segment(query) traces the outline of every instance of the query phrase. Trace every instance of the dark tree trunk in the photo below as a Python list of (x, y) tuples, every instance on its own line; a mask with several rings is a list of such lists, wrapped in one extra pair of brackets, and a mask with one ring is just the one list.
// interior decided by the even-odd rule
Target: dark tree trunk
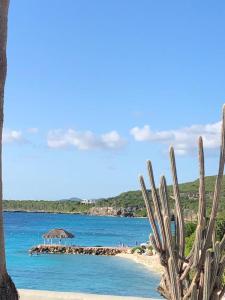
[(7, 67), (6, 49), (7, 35), (7, 28), (8, 14), (9, 0), (0, 0), (0, 300), (15, 300), (19, 299), (17, 291), (15, 285), (10, 277), (7, 273), (6, 265), (5, 252), (4, 234), (3, 221), (3, 214), (2, 201), (3, 197), (2, 184), (2, 133), (3, 129), (4, 109), (3, 111), (4, 105), (4, 90), (6, 77)]

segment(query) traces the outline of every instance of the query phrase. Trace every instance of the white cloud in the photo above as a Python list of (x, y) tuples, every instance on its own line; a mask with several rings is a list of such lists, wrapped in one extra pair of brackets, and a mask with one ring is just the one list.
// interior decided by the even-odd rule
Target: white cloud
[(216, 122), (218, 123), (214, 123), (203, 125), (193, 125), (191, 126), (173, 130), (155, 131), (152, 130), (149, 125), (145, 125), (145, 126), (141, 128), (139, 127), (135, 127), (130, 130), (130, 134), (133, 136), (136, 141), (140, 142), (145, 141), (163, 143), (169, 145), (173, 145), (178, 155), (184, 155), (193, 151), (193, 150), (197, 145), (198, 138), (200, 135), (203, 137), (204, 147), (207, 149), (214, 149), (220, 147), (220, 142), (221, 122)]
[(21, 131), (13, 130), (7, 130), (5, 131), (4, 129), (3, 134), (3, 143), (21, 143), (25, 141), (25, 140)]
[(120, 136), (117, 131), (112, 131), (101, 135), (100, 139), (103, 144), (106, 148), (116, 149), (117, 148), (122, 148), (120, 147), (124, 146), (125, 142)]
[(123, 138), (116, 132), (118, 131), (113, 131), (103, 134), (99, 136), (95, 135), (92, 131), (85, 131), (83, 132), (72, 129), (65, 130), (67, 131), (59, 130), (53, 130), (49, 131), (47, 138), (47, 143), (50, 148), (64, 148), (72, 146), (80, 150), (104, 149), (118, 149), (124, 146), (125, 142)]
[(31, 128), (28, 128), (27, 131), (28, 133), (35, 134), (39, 132), (39, 129), (35, 127)]

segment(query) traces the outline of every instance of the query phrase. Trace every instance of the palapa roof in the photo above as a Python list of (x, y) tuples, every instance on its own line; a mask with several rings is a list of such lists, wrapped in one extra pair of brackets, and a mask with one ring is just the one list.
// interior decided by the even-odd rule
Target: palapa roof
[(44, 234), (43, 235), (42, 237), (46, 239), (57, 238), (73, 238), (75, 237), (74, 234), (71, 233), (63, 229), (53, 229), (48, 232)]

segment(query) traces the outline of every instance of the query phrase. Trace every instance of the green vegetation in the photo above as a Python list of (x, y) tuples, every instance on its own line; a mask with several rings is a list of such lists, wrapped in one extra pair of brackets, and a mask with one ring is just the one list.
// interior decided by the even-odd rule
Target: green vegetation
[(144, 207), (144, 200), (143, 202), (141, 191), (128, 191), (130, 192), (125, 192), (115, 197), (114, 197), (103, 199), (97, 202), (97, 205), (102, 207), (106, 206), (121, 207), (129, 207), (133, 206), (140, 207)]
[(64, 213), (75, 213), (87, 214), (89, 210), (92, 205), (88, 205), (75, 201), (46, 201), (42, 200), (38, 201), (30, 200), (21, 200), (23, 201), (17, 200), (4, 200), (3, 204), (4, 206), (4, 210), (11, 211), (26, 211), (43, 212)]
[(185, 224), (185, 237), (189, 237), (195, 232), (197, 225), (197, 223), (196, 223), (189, 222)]
[(193, 246), (195, 238), (195, 232), (197, 224), (198, 223), (196, 223), (189, 222), (185, 224), (185, 256), (188, 256)]
[(142, 247), (138, 246), (134, 247), (131, 249), (131, 252), (132, 254), (136, 252), (140, 253), (144, 253), (144, 249)]
[(185, 238), (185, 256), (188, 256), (193, 246), (195, 238), (195, 232), (193, 233), (189, 236)]
[[(222, 240), (223, 237), (225, 233), (225, 219), (219, 219), (218, 219), (216, 223), (216, 232), (217, 238), (218, 240)], [(223, 217), (225, 218), (225, 216)]]
[[(104, 206), (123, 207), (127, 208), (136, 206), (137, 210), (136, 212), (137, 216), (146, 216), (146, 212), (144, 202), (142, 196), (141, 191), (129, 191), (114, 197), (100, 200), (96, 205), (99, 206)], [(179, 185), (180, 189), (181, 201), (187, 218), (189, 213), (193, 214), (197, 212), (198, 206), (198, 198), (199, 180), (192, 181), (194, 182), (183, 183)], [(213, 194), (215, 181), (216, 177), (214, 176), (209, 176), (205, 178), (205, 183), (207, 206), (207, 212), (210, 212)], [(221, 215), (225, 210), (225, 177), (224, 177), (222, 189), (222, 195), (221, 199), (219, 215)], [(169, 186), (168, 189), (169, 196), (172, 196), (173, 192), (172, 186)], [(172, 197), (170, 201), (173, 207), (173, 202)]]
[[(187, 256), (190, 252), (194, 243), (196, 227), (197, 227), (197, 223), (191, 222), (189, 222), (185, 224), (185, 256)], [(220, 218), (216, 220), (216, 239), (220, 241), (221, 241), (225, 233), (225, 219), (222, 219)]]
[[(44, 212), (67, 213), (74, 213), (89, 214), (91, 209), (95, 207), (112, 207), (116, 209), (122, 208), (132, 212), (133, 215), (139, 217), (146, 217), (146, 211), (143, 199), (140, 191), (127, 191), (115, 197), (107, 198), (98, 200), (95, 204), (84, 204), (78, 201), (67, 200), (55, 201), (45, 201), (43, 200), (39, 201), (29, 200), (25, 201), (13, 200), (4, 200), (4, 209), (10, 211), (33, 211)], [(182, 204), (184, 209), (185, 219), (191, 221), (196, 219), (196, 215), (198, 208), (198, 190), (199, 180), (194, 180), (196, 181), (180, 184), (180, 192)], [(207, 213), (209, 214), (211, 207), (214, 187), (216, 176), (210, 176), (205, 178), (205, 182), (207, 206)], [(225, 176), (222, 188), (222, 194), (218, 217), (224, 218), (225, 206)], [(172, 197), (172, 186), (168, 186), (168, 194)], [(174, 200), (170, 197), (170, 204), (173, 208)]]

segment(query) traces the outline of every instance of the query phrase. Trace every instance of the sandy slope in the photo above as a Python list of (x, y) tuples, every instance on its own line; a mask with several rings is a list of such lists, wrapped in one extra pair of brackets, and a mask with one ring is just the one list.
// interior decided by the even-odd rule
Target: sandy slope
[(153, 298), (130, 297), (118, 296), (101, 295), (87, 294), (78, 293), (62, 292), (43, 291), (35, 290), (21, 290), (23, 289), (19, 290), (20, 300), (121, 300), (153, 300)]
[(142, 264), (148, 268), (151, 272), (156, 272), (154, 273), (162, 274), (163, 270), (163, 268), (160, 264), (159, 258), (158, 255), (149, 256), (136, 254), (124, 254), (122, 253), (115, 256), (130, 259), (135, 262), (138, 263)]

